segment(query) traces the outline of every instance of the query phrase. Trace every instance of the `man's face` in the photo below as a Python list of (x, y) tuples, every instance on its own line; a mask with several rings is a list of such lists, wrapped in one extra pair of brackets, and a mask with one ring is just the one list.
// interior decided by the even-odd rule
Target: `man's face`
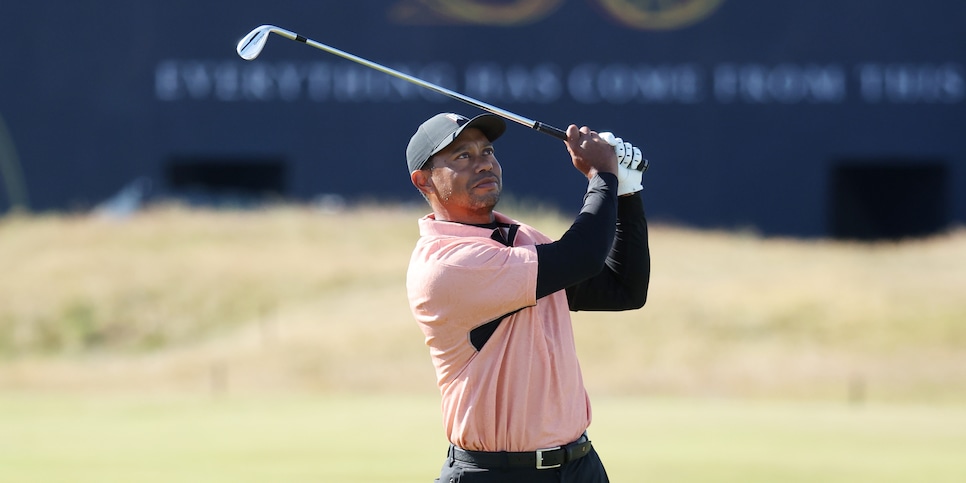
[(465, 130), (449, 145), (430, 159), (430, 178), (438, 204), (446, 211), (449, 220), (471, 223), (483, 223), (491, 221), (492, 211), (499, 200), (502, 189), (502, 169), (494, 154), (493, 145), (479, 129), (471, 128)]

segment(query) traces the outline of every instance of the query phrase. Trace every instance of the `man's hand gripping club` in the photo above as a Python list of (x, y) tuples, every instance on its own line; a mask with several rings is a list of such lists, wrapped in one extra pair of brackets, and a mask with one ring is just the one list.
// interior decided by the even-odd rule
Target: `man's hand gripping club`
[(619, 172), (619, 167), (614, 147), (600, 137), (598, 133), (585, 126), (578, 129), (576, 125), (570, 125), (566, 132), (568, 138), (564, 141), (571, 156), (574, 167), (590, 180), (596, 173), (607, 172), (617, 176)]
[(624, 141), (610, 132), (604, 132), (599, 134), (600, 138), (609, 144), (614, 147), (618, 160), (618, 177), (619, 181), (618, 196), (635, 193), (643, 189), (642, 182), (643, 173), (646, 171), (649, 165), (648, 160), (643, 158), (641, 151), (630, 143)]

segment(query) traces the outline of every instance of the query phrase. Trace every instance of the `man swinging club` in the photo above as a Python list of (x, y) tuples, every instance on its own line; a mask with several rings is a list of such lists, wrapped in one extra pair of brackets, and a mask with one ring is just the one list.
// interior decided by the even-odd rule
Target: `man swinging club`
[(645, 304), (649, 280), (650, 262), (641, 182), (646, 163), (638, 149), (609, 134), (569, 125), (564, 142), (574, 167), (589, 180), (583, 206), (570, 227), (556, 242), (529, 226), (495, 211), (502, 189), (502, 169), (492, 143), (506, 131), (505, 121), (492, 113), (471, 118), (443, 112), (421, 124), (407, 146), (407, 160), (412, 182), (430, 204), (433, 212), (418, 221), (420, 236), (414, 249), (407, 274), (407, 290), (411, 309), (429, 347), (441, 393), (444, 428), (451, 445), (437, 482), (608, 482), (607, 474), (585, 431), (591, 423), (591, 408), (578, 363), (569, 311), (583, 310), (611, 311), (637, 309)]

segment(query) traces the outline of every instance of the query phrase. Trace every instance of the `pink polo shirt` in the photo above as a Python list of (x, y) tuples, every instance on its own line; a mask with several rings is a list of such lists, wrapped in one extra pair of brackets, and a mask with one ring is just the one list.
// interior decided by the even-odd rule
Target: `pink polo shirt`
[[(429, 347), (442, 397), (443, 422), (450, 442), (464, 449), (484, 451), (527, 451), (562, 445), (576, 440), (591, 423), (591, 410), (577, 359), (569, 309), (564, 290), (536, 301), (537, 257), (535, 245), (553, 242), (531, 227), (521, 224), (512, 248), (490, 239), (491, 230), (452, 222), (436, 221), (432, 214), (419, 220), (420, 237), (413, 252), (407, 276), (407, 287), (410, 306)], [(503, 321), (478, 353), (471, 343), (470, 330), (519, 309)], [(520, 224), (497, 212), (497, 222)]]

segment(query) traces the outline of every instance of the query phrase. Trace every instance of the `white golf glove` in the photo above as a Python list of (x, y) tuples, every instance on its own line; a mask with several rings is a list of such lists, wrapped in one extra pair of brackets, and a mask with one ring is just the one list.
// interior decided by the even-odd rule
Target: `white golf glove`
[(618, 196), (634, 193), (643, 190), (642, 181), (643, 173), (647, 170), (649, 162), (643, 158), (640, 149), (624, 141), (610, 132), (601, 132), (599, 137), (610, 144), (615, 147), (619, 167), (618, 176), (619, 181)]

